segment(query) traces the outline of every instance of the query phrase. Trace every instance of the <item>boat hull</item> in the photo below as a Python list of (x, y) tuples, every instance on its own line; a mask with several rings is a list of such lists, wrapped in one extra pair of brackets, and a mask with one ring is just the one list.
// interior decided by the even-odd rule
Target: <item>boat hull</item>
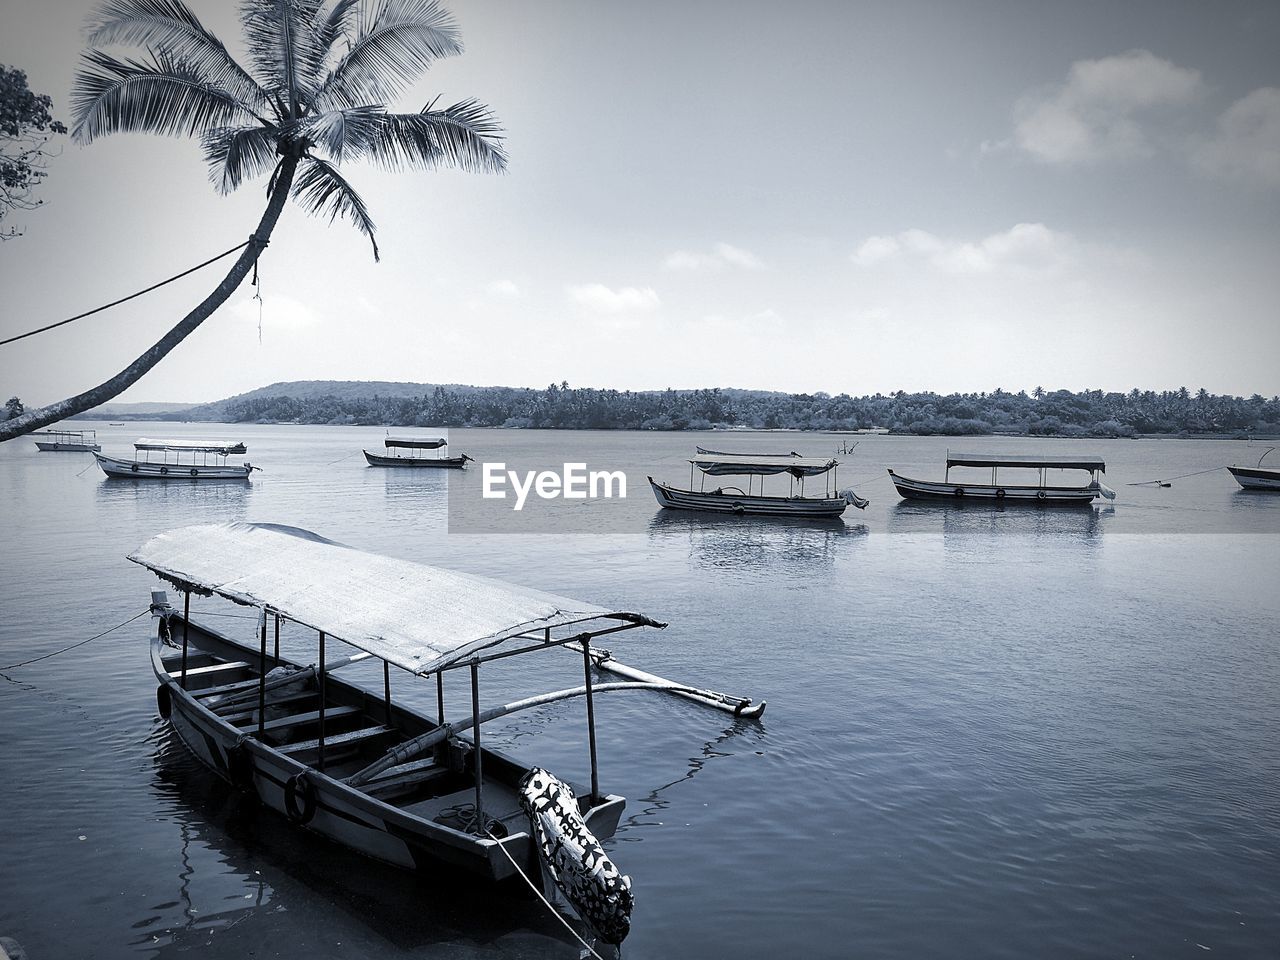
[(1229, 466), (1227, 468), (1242, 488), (1252, 490), (1280, 491), (1280, 470), (1261, 468), (1252, 468)]
[[(501, 841), (480, 838), (378, 799), (285, 754), (266, 741), (257, 739), (252, 721), (238, 727), (201, 703), (199, 682), (189, 682), (190, 690), (184, 690), (180, 682), (181, 650), (156, 638), (152, 644), (152, 665), (158, 684), (157, 702), (167, 705), (168, 721), (188, 751), (222, 778), (255, 794), (263, 804), (295, 824), (360, 853), (407, 870), (438, 873), (441, 869), (460, 868), (487, 880), (500, 881), (517, 875), (512, 860), (530, 876), (537, 876), (538, 856), (524, 814), (485, 802), (486, 819), (495, 815), (510, 831)], [(259, 652), (192, 623), (189, 641), (192, 651), (209, 652), (245, 665), (240, 674), (256, 678)], [(330, 674), (326, 680), (326, 703), (357, 705), (371, 715), (386, 716), (383, 700)], [(626, 800), (610, 794), (600, 798), (584, 817), (593, 834), (602, 841), (615, 834)], [(314, 794), (313, 814), (305, 824), (298, 823), (296, 795), (292, 817), (285, 798), (288, 782), (303, 773)], [(486, 797), (494, 796), (490, 770), (506, 771), (505, 780), (518, 776), (523, 768), (497, 751), (483, 749)], [(397, 704), (392, 709), (396, 725), (418, 734), (437, 726), (423, 715)], [(173, 637), (181, 637), (182, 617), (169, 617)], [(467, 788), (466, 799), (474, 799), (473, 789)], [(275, 658), (268, 657), (267, 667), (275, 666)]]
[(994, 504), (1011, 504), (1041, 506), (1056, 506), (1089, 505), (1102, 491), (1096, 486), (1074, 487), (1018, 485), (1002, 485), (922, 481), (901, 476), (889, 469), (889, 474), (900, 495), (905, 499), (958, 503), (977, 501)]
[(648, 479), (657, 501), (662, 508), (744, 516), (774, 516), (828, 518), (841, 516), (849, 504), (844, 498), (775, 497), (717, 492), (689, 491), (671, 487), (649, 477)]
[(399, 457), (378, 455), (365, 450), (364, 454), (369, 465), (379, 467), (465, 469), (466, 464), (471, 458), (464, 455), (457, 457)]
[(113, 478), (161, 480), (186, 480), (190, 481), (213, 480), (248, 480), (251, 472), (250, 465), (167, 464), (151, 462), (123, 460), (94, 453), (97, 462), (107, 476)]
[(101, 450), (101, 444), (71, 443), (48, 441), (42, 441), (36, 440), (35, 444), (40, 451), (47, 452), (96, 452)]

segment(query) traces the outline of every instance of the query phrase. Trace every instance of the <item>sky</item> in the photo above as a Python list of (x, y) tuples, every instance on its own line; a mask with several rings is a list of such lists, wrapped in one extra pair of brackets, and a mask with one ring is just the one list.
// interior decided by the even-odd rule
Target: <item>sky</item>
[[(261, 303), (248, 285), (119, 400), (205, 402), (285, 379), (369, 379), (542, 387), (551, 382), (623, 389), (726, 387), (836, 393), (1205, 387), (1218, 394), (1280, 394), (1280, 3), (1270, 2), (857, 2), (450, 0), (467, 52), (437, 64), (396, 110), (476, 98), (490, 105), (504, 127), (510, 168), (502, 175), (344, 168), (377, 221), (381, 263), (356, 229), (288, 207), (260, 264)], [(215, 192), (194, 141), (122, 134), (79, 146), (63, 138), (34, 212), (4, 218), (25, 233), (0, 244), (0, 338), (54, 322), (150, 285), (244, 241), (265, 206), (265, 182), (250, 182), (228, 198)], [(218, 283), (216, 266), (121, 307), (0, 349), (0, 392), (36, 405), (105, 381), (159, 337)], [(22, 68), (64, 119), (91, 1), (0, 0), (0, 62)], [(188, 0), (203, 22), (240, 51), (234, 4)]]

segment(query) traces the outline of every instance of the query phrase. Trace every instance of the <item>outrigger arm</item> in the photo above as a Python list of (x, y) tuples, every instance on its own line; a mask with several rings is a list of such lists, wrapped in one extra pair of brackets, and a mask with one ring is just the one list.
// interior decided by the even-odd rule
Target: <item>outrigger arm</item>
[[(454, 723), (447, 723), (390, 749), (383, 757), (344, 780), (349, 786), (359, 787), (391, 767), (408, 762), (434, 746), (475, 725), (477, 718), (473, 716)], [(538, 695), (481, 711), (478, 720), (483, 723), (523, 710), (587, 694), (588, 688), (584, 685)], [(626, 690), (663, 691), (696, 697), (706, 691), (667, 682), (659, 683), (648, 681), (624, 681), (591, 685), (592, 693)]]

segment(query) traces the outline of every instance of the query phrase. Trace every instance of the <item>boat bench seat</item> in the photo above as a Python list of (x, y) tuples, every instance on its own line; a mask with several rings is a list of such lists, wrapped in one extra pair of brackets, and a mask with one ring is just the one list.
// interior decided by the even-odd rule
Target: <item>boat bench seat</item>
[[(230, 705), (231, 713), (219, 714), (221, 719), (234, 724), (253, 719), (257, 716), (258, 704), (256, 700), (249, 703), (239, 703)], [(273, 698), (268, 697), (266, 701), (267, 708), (284, 706), (315, 698), (315, 691), (303, 691), (286, 696)], [(212, 709), (216, 714), (219, 710), (219, 706), (215, 705)]]
[[(295, 714), (267, 721), (264, 725), (265, 732), (277, 732), (287, 730), (291, 727), (309, 724), (318, 723), (320, 715), (318, 710)], [(338, 706), (326, 709), (325, 714), (326, 721), (333, 720), (361, 713), (359, 708), (352, 706)], [(326, 744), (333, 738), (326, 737)]]
[[(348, 745), (362, 742), (392, 732), (392, 728), (384, 726), (373, 726), (325, 737), (326, 750), (332, 747)], [(303, 753), (309, 751), (318, 751), (319, 747), (319, 738), (282, 745), (275, 748), (280, 752), (286, 754)], [(326, 717), (332, 715), (332, 711), (327, 711)]]
[[(189, 667), (187, 671), (187, 677), (206, 677), (215, 676), (220, 673), (246, 669), (250, 666), (246, 662), (234, 661), (193, 668)], [(181, 678), (183, 670), (179, 669), (167, 671), (170, 677), (176, 679)]]

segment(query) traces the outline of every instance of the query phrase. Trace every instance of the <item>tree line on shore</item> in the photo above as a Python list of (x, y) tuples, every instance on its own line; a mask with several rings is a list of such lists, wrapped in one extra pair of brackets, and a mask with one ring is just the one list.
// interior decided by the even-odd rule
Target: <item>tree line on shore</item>
[(1025, 434), (1051, 436), (1125, 436), (1184, 433), (1238, 435), (1280, 432), (1280, 397), (1214, 395), (1205, 390), (1105, 392), (1101, 390), (992, 392), (947, 394), (897, 392), (867, 396), (767, 392), (730, 389), (631, 391), (572, 387), (562, 382), (543, 389), (438, 386), (415, 397), (259, 396), (227, 401), (218, 419), (233, 422), (580, 429), (702, 430), (730, 426), (811, 430), (851, 430), (883, 427), (894, 433), (936, 435)]

